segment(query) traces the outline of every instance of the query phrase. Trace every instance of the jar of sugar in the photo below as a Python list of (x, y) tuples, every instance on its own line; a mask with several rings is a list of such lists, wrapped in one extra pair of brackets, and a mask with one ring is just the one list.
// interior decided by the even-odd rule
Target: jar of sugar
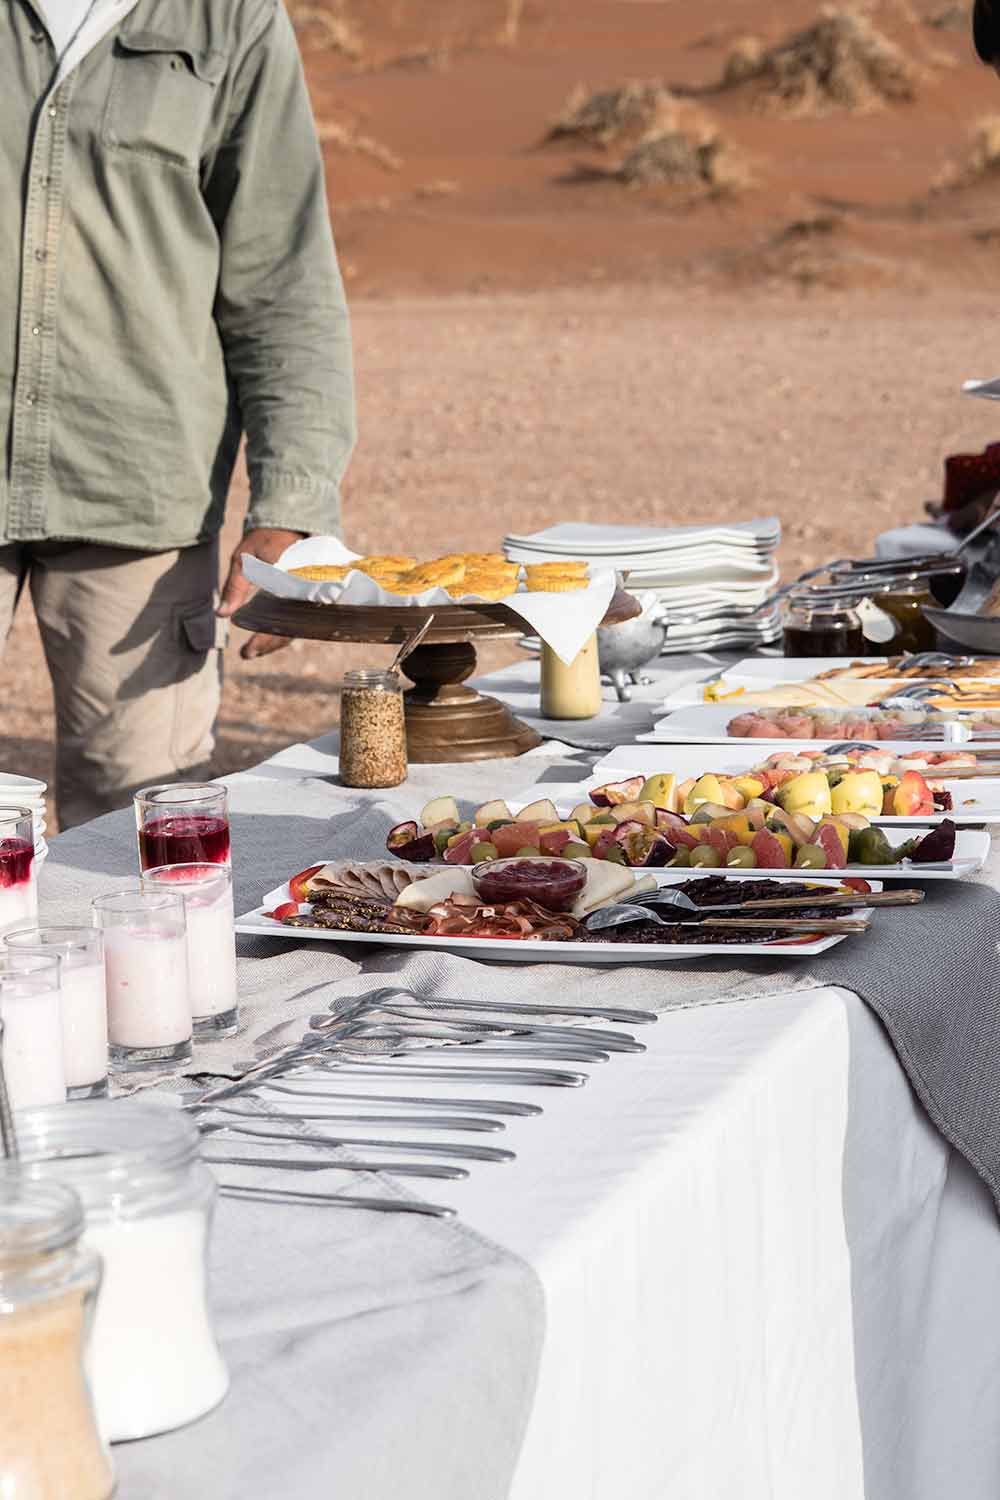
[(225, 1397), (229, 1380), (212, 1330), (207, 1291), (207, 1248), (216, 1189), (214, 1179), (199, 1157), (199, 1133), (189, 1118), (170, 1106), (128, 1100), (97, 1100), (21, 1112), (17, 1118), (22, 1170), (35, 1178), (60, 1181), (78, 1192), (85, 1214), (84, 1243), (102, 1257), (104, 1274), (95, 1316), (88, 1363), (100, 1431), (107, 1441), (138, 1439), (178, 1428), (203, 1416)]
[(110, 1459), (99, 1437), (84, 1368), (84, 1352), (87, 1328), (100, 1277), (99, 1259), (80, 1245), (84, 1222), (80, 1201), (72, 1191), (58, 1184), (34, 1182), (10, 1165), (0, 1175), (0, 1494), (7, 1500), (71, 1500), (107, 1500), (115, 1486)]

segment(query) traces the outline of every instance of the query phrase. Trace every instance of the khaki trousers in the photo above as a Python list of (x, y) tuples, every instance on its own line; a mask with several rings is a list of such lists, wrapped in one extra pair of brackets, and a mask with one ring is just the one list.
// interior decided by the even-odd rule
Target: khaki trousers
[[(22, 587), (29, 586), (55, 695), (57, 732), (55, 793), (60, 824), (65, 828), (128, 805), (136, 788), (163, 780), (198, 779), (208, 773), (221, 688), (221, 637), (214, 611), (218, 579), (218, 550), (216, 542), (158, 554), (80, 542), (32, 542), (0, 545), (0, 642), (5, 641)], [(31, 766), (12, 766), (8, 769), (33, 775)]]

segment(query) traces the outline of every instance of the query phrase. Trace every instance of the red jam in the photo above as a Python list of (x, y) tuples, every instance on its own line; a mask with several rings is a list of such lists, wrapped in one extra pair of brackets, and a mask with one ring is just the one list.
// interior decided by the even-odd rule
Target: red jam
[(12, 887), (27, 882), (30, 878), (34, 854), (34, 847), (23, 839), (13, 837), (0, 840), (0, 887)]
[(178, 816), (170, 815), (149, 822), (139, 832), (140, 869), (146, 870), (165, 865), (197, 863), (228, 864), (230, 853), (230, 835), (228, 822), (220, 817), (201, 815)]
[(570, 910), (586, 883), (586, 866), (579, 860), (514, 857), (484, 862), (475, 866), (471, 873), (474, 887), (480, 900), (489, 905), (498, 905), (522, 899), (531, 900), (551, 912), (564, 912)]

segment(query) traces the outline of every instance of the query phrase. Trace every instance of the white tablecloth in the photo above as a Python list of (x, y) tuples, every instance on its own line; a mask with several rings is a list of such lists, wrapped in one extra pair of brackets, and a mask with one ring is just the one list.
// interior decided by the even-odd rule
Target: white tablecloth
[[(505, 1141), (518, 1153), (515, 1164), (475, 1171), (466, 1183), (433, 1185), (437, 1201), (452, 1201), (468, 1224), (528, 1260), (544, 1283), (548, 1318), (536, 1400), (511, 1495), (513, 1500), (962, 1500), (995, 1500), (1000, 1489), (1000, 1232), (985, 1190), (946, 1147), (919, 1110), (879, 1024), (853, 994), (826, 988), (672, 1013), (638, 1032), (649, 1051), (593, 1068), (587, 1088), (530, 1095), (546, 1107), (542, 1119), (509, 1122)], [(278, 756), (265, 775), (333, 769), (329, 743)], [(588, 978), (588, 993), (609, 1003), (629, 1002), (609, 974)], [(282, 1219), (274, 1213), (273, 1252), (281, 1257)]]

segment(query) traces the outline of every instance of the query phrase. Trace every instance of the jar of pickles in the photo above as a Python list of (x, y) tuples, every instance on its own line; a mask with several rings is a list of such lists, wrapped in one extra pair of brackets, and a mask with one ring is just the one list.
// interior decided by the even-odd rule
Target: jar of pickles
[(360, 669), (346, 672), (341, 691), (340, 748), (340, 778), (345, 786), (360, 788), (387, 788), (399, 785), (406, 779), (408, 768), (404, 705), (401, 681), (398, 673), (375, 669)]
[(107, 1500), (115, 1488), (110, 1459), (98, 1435), (84, 1361), (93, 1307), (101, 1276), (98, 1256), (80, 1247), (85, 1220), (77, 1194), (60, 1184), (29, 1181), (11, 1166), (0, 1177), (0, 1494), (7, 1500)]

